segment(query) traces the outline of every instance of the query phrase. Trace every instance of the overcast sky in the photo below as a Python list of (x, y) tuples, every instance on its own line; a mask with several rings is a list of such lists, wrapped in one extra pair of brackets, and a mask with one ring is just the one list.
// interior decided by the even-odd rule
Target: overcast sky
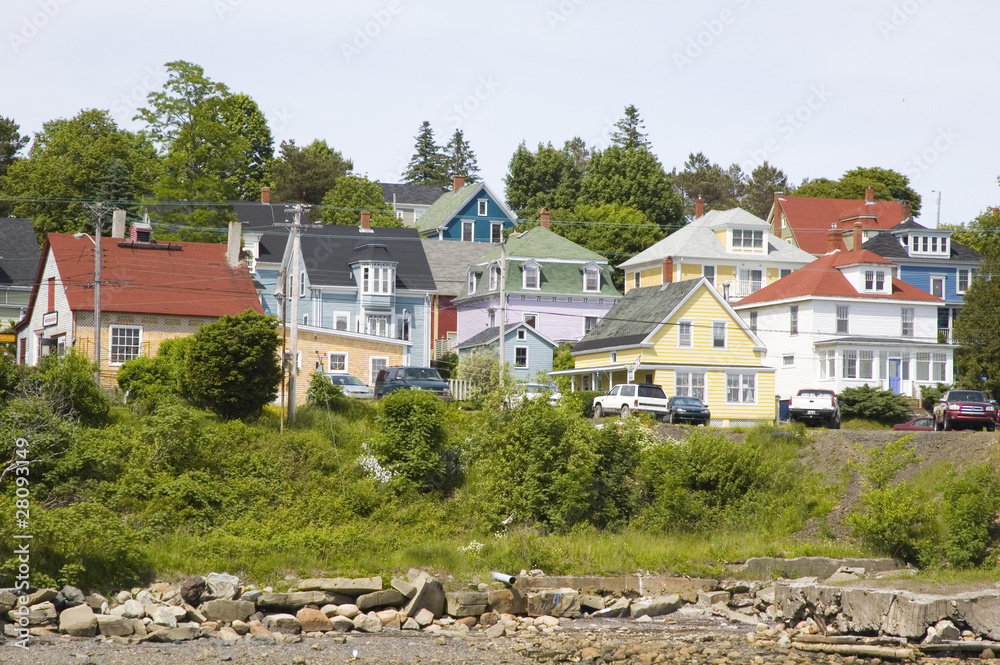
[(997, 125), (1000, 4), (994, 0), (769, 0), (646, 1), (576, 0), (507, 0), (492, 2), (445, 0), (282, 0), (4, 0), (0, 6), (2, 94), (0, 116), (12, 117), (26, 134), (37, 132), (46, 120), (72, 116), (84, 108), (108, 108), (121, 126), (141, 128), (130, 119), (149, 91), (161, 87), (165, 62), (186, 60), (203, 66), (208, 76), (254, 98), (268, 117), (276, 142), (293, 138), (300, 146), (320, 137), (354, 161), (356, 171), (382, 181), (398, 181), (412, 152), (419, 123), (429, 120), (441, 144), (460, 127), (477, 155), (483, 177), (498, 193), (516, 145), (560, 144), (576, 135), (601, 148), (627, 103), (639, 107), (654, 151), (669, 172), (697, 150), (724, 166), (737, 161), (747, 172), (764, 159), (784, 170), (796, 185), (805, 178), (836, 177), (856, 166), (878, 166), (903, 171), (923, 198), (922, 222), (933, 227), (940, 190), (942, 223), (963, 223), (1000, 202)]

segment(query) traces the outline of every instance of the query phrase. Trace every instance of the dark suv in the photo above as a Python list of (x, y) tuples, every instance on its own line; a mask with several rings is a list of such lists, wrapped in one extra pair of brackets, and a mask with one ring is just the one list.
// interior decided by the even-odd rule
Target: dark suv
[(994, 431), (996, 427), (996, 403), (987, 398), (983, 392), (974, 390), (950, 390), (943, 395), (933, 412), (934, 420), (934, 430), (939, 431), (973, 427), (977, 429), (986, 428), (987, 431)]
[(390, 367), (380, 370), (376, 378), (374, 390), (376, 398), (380, 398), (394, 390), (415, 388), (432, 392), (446, 400), (450, 400), (450, 390), (448, 382), (442, 378), (436, 369), (424, 367)]

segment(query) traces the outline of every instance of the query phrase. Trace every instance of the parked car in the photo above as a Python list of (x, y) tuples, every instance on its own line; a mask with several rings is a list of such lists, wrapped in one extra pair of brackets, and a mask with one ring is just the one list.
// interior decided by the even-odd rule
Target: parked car
[(374, 398), (374, 390), (365, 384), (357, 377), (349, 374), (327, 372), (323, 375), (335, 385), (340, 386), (344, 394), (349, 397), (364, 399), (370, 399)]
[(996, 425), (996, 403), (986, 397), (985, 392), (974, 390), (948, 390), (935, 406), (933, 414), (934, 430), (939, 431), (970, 428), (980, 429), (985, 427), (987, 431), (995, 431)]
[(893, 426), (893, 430), (908, 431), (930, 431), (934, 429), (934, 421), (933, 417), (923, 416), (925, 417), (920, 417), (914, 418), (904, 423), (897, 424)]
[(800, 422), (810, 425), (824, 425), (831, 429), (839, 429), (841, 422), (840, 408), (834, 391), (826, 389), (802, 389), (789, 400), (789, 419), (793, 422)]
[(686, 396), (671, 396), (667, 404), (668, 412), (665, 418), (666, 422), (672, 423), (689, 422), (695, 425), (707, 425), (711, 417), (711, 412), (700, 398)]
[(594, 398), (593, 403), (594, 416), (599, 418), (609, 413), (616, 413), (626, 418), (632, 411), (641, 411), (649, 413), (658, 418), (666, 417), (667, 411), (667, 398), (661, 386), (653, 384), (621, 384), (613, 386), (605, 395)]
[(376, 398), (380, 398), (395, 390), (402, 389), (420, 389), (434, 393), (446, 400), (451, 399), (449, 383), (442, 378), (436, 369), (424, 367), (403, 367), (391, 367), (380, 370), (376, 378), (374, 392)]

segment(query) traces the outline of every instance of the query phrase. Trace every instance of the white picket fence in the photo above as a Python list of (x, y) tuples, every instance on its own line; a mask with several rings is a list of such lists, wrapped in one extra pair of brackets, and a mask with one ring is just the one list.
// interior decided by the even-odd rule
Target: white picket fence
[(449, 379), (448, 381), (452, 400), (463, 401), (469, 399), (471, 392), (471, 383), (467, 380)]

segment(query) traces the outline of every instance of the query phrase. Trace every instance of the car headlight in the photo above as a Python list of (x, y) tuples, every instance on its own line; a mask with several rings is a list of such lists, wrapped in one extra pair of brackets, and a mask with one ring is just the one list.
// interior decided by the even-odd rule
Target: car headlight
[(960, 405), (956, 404), (949, 404), (948, 406), (948, 410), (955, 411), (961, 410), (960, 409)]
[(991, 412), (995, 409), (994, 408), (993, 406), (986, 406), (984, 411)]

